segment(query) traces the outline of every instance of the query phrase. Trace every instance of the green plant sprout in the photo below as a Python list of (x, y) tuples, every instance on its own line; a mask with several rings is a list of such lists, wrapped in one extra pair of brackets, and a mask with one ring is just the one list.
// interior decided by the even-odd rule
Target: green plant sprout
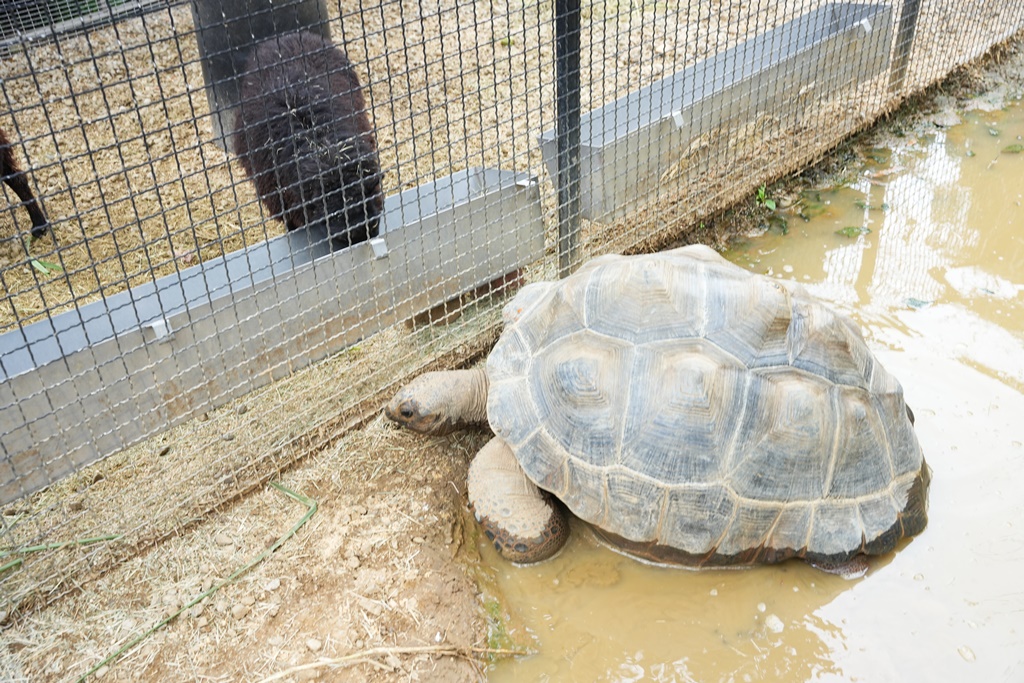
[(767, 196), (766, 184), (762, 184), (757, 190), (756, 197), (756, 202), (758, 206), (764, 207), (771, 211), (775, 211), (777, 206), (775, 200)]

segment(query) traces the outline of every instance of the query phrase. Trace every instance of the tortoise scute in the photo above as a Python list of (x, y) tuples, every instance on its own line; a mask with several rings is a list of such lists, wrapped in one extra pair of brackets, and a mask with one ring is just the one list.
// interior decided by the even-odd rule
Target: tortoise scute
[(663, 519), (660, 543), (693, 554), (704, 554), (713, 552), (729, 527), (736, 507), (735, 499), (724, 486), (719, 485), (674, 488), (670, 491)]
[(799, 552), (806, 546), (811, 517), (814, 507), (813, 503), (802, 502), (786, 504), (779, 513), (778, 518), (773, 522), (773, 526), (767, 541), (767, 546), (775, 549)]
[(606, 492), (604, 470), (587, 465), (575, 459), (567, 459), (565, 469), (567, 478), (565, 493), (561, 496), (563, 501), (578, 517), (600, 526), (606, 518)]
[(723, 539), (717, 549), (718, 553), (726, 556), (737, 555), (754, 548), (762, 547), (768, 543), (770, 530), (782, 511), (783, 504), (762, 504), (747, 500), (741, 500), (737, 506), (734, 517), (730, 526), (730, 531)]
[[(586, 453), (589, 462), (601, 465), (614, 464), (619, 450), (618, 445), (629, 392), (622, 379), (628, 376), (633, 354), (633, 346), (617, 340), (600, 339), (590, 332), (579, 332), (556, 341), (536, 354), (534, 369), (523, 384), (530, 386), (530, 394), (550, 432), (569, 453)], [(543, 477), (542, 473), (531, 473), (531, 477)]]
[[(534, 353), (545, 348), (551, 343), (586, 328), (585, 317), (580, 293), (570, 288), (556, 288), (545, 292), (537, 304), (533, 305), (528, 301), (520, 319), (512, 323), (507, 330), (513, 330), (519, 335), (530, 352)], [(520, 300), (518, 295), (510, 304), (506, 306), (506, 310)]]
[(881, 537), (890, 530), (897, 519), (899, 511), (902, 507), (897, 505), (889, 491), (885, 489), (882, 493), (862, 498), (858, 502), (859, 517), (862, 521), (861, 525), (865, 538), (869, 543)]
[(502, 316), (505, 324), (511, 324), (537, 307), (542, 305), (545, 298), (550, 295), (555, 286), (553, 282), (537, 282), (524, 285), (512, 300), (503, 307)]
[[(670, 267), (671, 262), (649, 259), (637, 259), (625, 267), (611, 263), (593, 272), (585, 287), (584, 302), (587, 326), (596, 333), (635, 343), (699, 336), (703, 329), (707, 313), (703, 294), (706, 279), (701, 265), (687, 271)], [(640, 301), (644, 305), (622, 306), (624, 301)]]
[[(542, 415), (538, 411), (537, 405), (529, 394), (529, 385), (522, 382), (503, 381), (491, 383), (488, 396), (489, 420), (491, 428), (513, 447), (520, 445), (536, 430), (542, 419)], [(498, 402), (504, 407), (499, 411), (491, 411), (490, 406)]]
[(831, 409), (830, 385), (819, 379), (809, 379), (792, 370), (779, 369), (768, 373), (752, 373), (747, 403), (734, 452), (729, 481), (738, 495), (754, 500), (791, 502), (817, 500), (823, 493), (828, 462), (821, 454), (831, 453), (836, 417)]
[(705, 336), (711, 342), (736, 358), (745, 366), (753, 368), (777, 365), (788, 362), (789, 350), (787, 343), (787, 333), (790, 323), (790, 309), (789, 300), (783, 289), (748, 278), (744, 280), (725, 281), (721, 287), (714, 288), (709, 292), (707, 305), (710, 318)]
[(882, 419), (866, 392), (850, 388), (842, 388), (838, 393), (839, 431), (836, 447), (831, 455), (833, 474), (831, 483), (826, 492), (830, 499), (842, 500), (861, 497), (866, 492), (875, 492), (887, 489), (894, 476), (893, 465), (886, 447), (886, 436)]
[(617, 519), (622, 530), (620, 535), (633, 541), (642, 542), (654, 541), (658, 539), (663, 508), (660, 504), (666, 497), (665, 487), (655, 480), (636, 476), (631, 472), (613, 469), (606, 478), (608, 519)]
[(832, 383), (859, 387), (867, 389), (869, 385), (871, 355), (859, 333), (840, 321), (840, 316), (815, 302), (795, 302), (799, 315), (794, 316), (794, 324), (788, 333), (792, 366), (826, 379)]
[(807, 548), (808, 553), (825, 557), (841, 556), (860, 549), (862, 538), (862, 527), (858, 519), (858, 505), (854, 502), (829, 501), (815, 504)]
[(722, 477), (723, 453), (729, 450), (742, 413), (747, 373), (735, 361), (705, 340), (695, 339), (674, 344), (662, 342), (639, 347), (630, 377), (660, 377), (653, 385), (636, 384), (631, 386), (622, 441), (620, 462), (628, 471), (643, 472), (664, 485), (717, 482)]
[(507, 334), (502, 344), (494, 349), (488, 359), (486, 365), (489, 378), (492, 383), (499, 382), (509, 378), (517, 378), (528, 372), (533, 362), (533, 351), (516, 331), (512, 331)]
[(887, 445), (891, 460), (894, 477), (901, 477), (910, 473), (917, 473), (921, 468), (923, 454), (909, 419), (906, 415), (906, 405), (903, 399), (902, 391), (886, 394), (872, 394), (872, 402), (878, 414), (886, 417), (880, 421), (884, 431), (883, 443)]
[(544, 474), (533, 479), (538, 485), (563, 500), (568, 493), (572, 482), (567, 463), (569, 456), (563, 447), (550, 436), (545, 428), (541, 427), (529, 435), (521, 444), (510, 444), (516, 451), (519, 462), (525, 472), (532, 472)]

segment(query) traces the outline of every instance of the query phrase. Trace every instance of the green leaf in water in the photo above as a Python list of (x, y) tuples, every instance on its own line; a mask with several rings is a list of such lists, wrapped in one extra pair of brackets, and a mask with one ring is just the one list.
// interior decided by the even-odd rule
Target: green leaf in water
[(1002, 153), (1011, 154), (1018, 154), (1024, 151), (1024, 145), (1020, 144), (1012, 144), (1002, 149)]
[(866, 227), (858, 226), (848, 226), (836, 231), (837, 234), (850, 238), (852, 238), (870, 233), (872, 231)]
[(789, 231), (788, 221), (784, 216), (777, 214), (773, 214), (768, 221), (770, 229), (778, 231), (783, 235), (787, 235)]
[(827, 207), (824, 203), (812, 201), (804, 201), (800, 207), (799, 206), (798, 215), (805, 221), (809, 221), (813, 218), (822, 214), (826, 211)]

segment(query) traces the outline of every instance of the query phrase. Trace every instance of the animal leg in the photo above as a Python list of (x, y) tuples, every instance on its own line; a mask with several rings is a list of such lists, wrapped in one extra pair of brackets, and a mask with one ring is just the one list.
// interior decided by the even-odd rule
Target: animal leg
[(470, 465), (468, 481), (469, 499), (475, 515), (487, 536), (504, 558), (516, 563), (533, 563), (549, 558), (563, 546), (568, 537), (569, 530), (565, 513), (560, 505), (528, 479), (511, 450), (501, 438), (495, 437), (480, 450)]
[(7, 174), (3, 180), (15, 193), (24, 204), (33, 224), (33, 228), (31, 232), (32, 237), (37, 239), (43, 236), (49, 227), (48, 222), (39, 203), (30, 189), (26, 176), (14, 163), (13, 150), (8, 146), (4, 151), (4, 160), (0, 165)]

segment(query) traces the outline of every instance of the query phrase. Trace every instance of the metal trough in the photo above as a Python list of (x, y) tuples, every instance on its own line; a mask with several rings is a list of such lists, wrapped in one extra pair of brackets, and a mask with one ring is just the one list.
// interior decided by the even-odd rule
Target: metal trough
[[(802, 108), (801, 98), (811, 92), (815, 99), (824, 100), (846, 86), (873, 78), (887, 69), (892, 39), (892, 10), (890, 6), (833, 2), (584, 115), (581, 121), (581, 189), (583, 218), (611, 223), (644, 204), (657, 189), (660, 176), (676, 164), (691, 140), (731, 122), (752, 120), (765, 109), (782, 119)], [(542, 154), (551, 178), (556, 178), (557, 142), (553, 129), (541, 135)]]
[(96, 460), (218, 406), (368, 336), (543, 257), (544, 235), (539, 191), (534, 177), (491, 169), (471, 169), (386, 198), (380, 238), (332, 253), (325, 235), (313, 236), (297, 231), (212, 260), (0, 336), (0, 506), (54, 482)]

